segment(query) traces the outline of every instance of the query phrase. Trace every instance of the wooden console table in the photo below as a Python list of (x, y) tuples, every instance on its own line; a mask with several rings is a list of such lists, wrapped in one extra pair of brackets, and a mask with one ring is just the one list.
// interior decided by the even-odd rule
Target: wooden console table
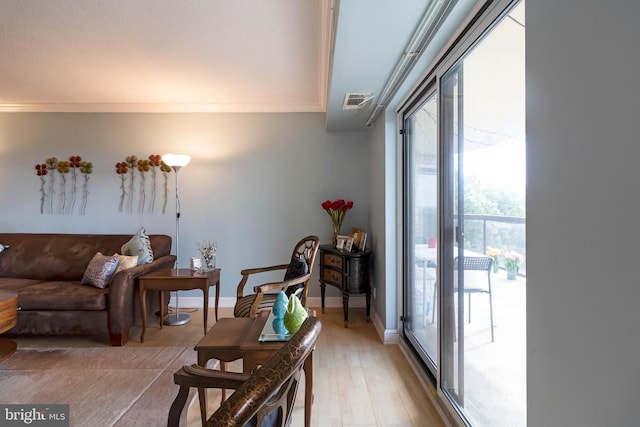
[[(0, 293), (0, 333), (3, 333), (12, 328), (16, 325), (17, 317), (17, 302), (18, 298), (16, 292), (1, 290)], [(17, 345), (15, 341), (4, 338), (0, 338), (0, 362), (11, 356), (17, 350)]]
[[(146, 327), (146, 294), (147, 290), (153, 290), (160, 291), (160, 311), (163, 312), (164, 302), (164, 291), (174, 291), (200, 289), (203, 291), (204, 299), (204, 334), (206, 335), (208, 327), (208, 312), (209, 286), (215, 286), (215, 319), (218, 320), (218, 313), (220, 289), (220, 269), (218, 268), (203, 272), (198, 272), (186, 269), (160, 269), (139, 277), (139, 291), (140, 309), (142, 320), (142, 327), (141, 342), (144, 342), (144, 338)], [(160, 317), (160, 326), (162, 329), (163, 321), (162, 314)]]
[(371, 292), (370, 281), (370, 260), (372, 253), (371, 251), (358, 252), (350, 252), (338, 249), (331, 245), (321, 245), (319, 249), (320, 253), (320, 273), (321, 303), (322, 311), (324, 314), (325, 302), (325, 291), (326, 285), (331, 285), (341, 290), (343, 296), (344, 326), (348, 328), (348, 311), (349, 299), (352, 294), (366, 294), (366, 313), (367, 321), (370, 321), (370, 296)]

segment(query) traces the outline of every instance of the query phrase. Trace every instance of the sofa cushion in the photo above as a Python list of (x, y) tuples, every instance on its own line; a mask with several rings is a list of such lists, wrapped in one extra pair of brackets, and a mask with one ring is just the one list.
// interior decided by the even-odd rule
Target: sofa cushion
[(149, 236), (144, 228), (141, 228), (129, 241), (122, 246), (121, 253), (128, 256), (138, 256), (138, 265), (149, 263), (154, 260), (154, 256)]
[(20, 289), (18, 296), (18, 304), (21, 310), (80, 310), (84, 311), (101, 310), (106, 310), (107, 304), (108, 288), (104, 289), (83, 285), (77, 281), (73, 282), (67, 281), (52, 281), (35, 283)]
[(113, 255), (118, 257), (118, 263), (116, 269), (113, 274), (112, 279), (120, 271), (134, 267), (138, 264), (138, 255), (131, 256), (116, 254)]
[[(98, 252), (105, 254), (121, 253), (121, 247), (131, 238), (131, 234), (127, 235), (123, 234), (59, 234), (37, 233), (0, 233), (0, 242), (10, 247), (0, 254), (0, 277), (30, 279), (45, 281), (62, 280), (80, 281), (92, 257)], [(171, 254), (171, 239), (169, 235), (149, 235), (155, 259)]]
[(98, 288), (104, 288), (108, 286), (109, 282), (117, 267), (119, 259), (118, 256), (108, 256), (98, 252), (94, 256), (85, 270), (81, 283), (82, 284), (94, 286)]
[(42, 280), (27, 279), (13, 278), (6, 278), (0, 277), (0, 290), (19, 291), (28, 286), (34, 285), (42, 282)]

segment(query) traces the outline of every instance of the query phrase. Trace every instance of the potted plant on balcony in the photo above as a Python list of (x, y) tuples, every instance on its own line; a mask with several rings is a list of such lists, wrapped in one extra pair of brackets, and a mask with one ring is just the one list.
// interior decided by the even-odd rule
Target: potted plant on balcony
[(493, 272), (496, 273), (499, 271), (500, 264), (499, 260), (500, 250), (495, 248), (489, 247), (487, 247), (486, 251), (486, 255), (490, 256), (493, 260), (492, 267), (493, 265)]
[(512, 250), (504, 254), (504, 265), (507, 272), (507, 280), (516, 280), (519, 269), (523, 261), (523, 256), (520, 254)]

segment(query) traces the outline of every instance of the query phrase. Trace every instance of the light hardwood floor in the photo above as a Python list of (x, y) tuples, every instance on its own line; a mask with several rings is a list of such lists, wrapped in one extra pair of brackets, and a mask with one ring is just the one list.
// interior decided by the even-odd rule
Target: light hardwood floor
[[(312, 426), (317, 427), (386, 426), (440, 427), (445, 425), (397, 345), (385, 345), (381, 343), (372, 323), (366, 323), (364, 309), (350, 309), (349, 329), (343, 327), (342, 308), (327, 308), (324, 315), (318, 307), (316, 313), (323, 327), (314, 356), (314, 399), (312, 413)], [(292, 426), (304, 426), (304, 382), (299, 389)], [(188, 418), (189, 426), (199, 426), (200, 422), (198, 405), (196, 401), (189, 407)], [(219, 392), (211, 392), (208, 399), (210, 408), (218, 407), (220, 396)], [(241, 371), (240, 361), (230, 365), (232, 370)], [(232, 313), (223, 308), (220, 315), (227, 317)]]
[[(323, 326), (314, 357), (314, 399), (312, 413), (312, 423), (313, 427), (388, 426), (445, 427), (432, 403), (397, 345), (385, 345), (381, 343), (373, 325), (365, 321), (364, 308), (354, 308), (350, 310), (349, 329), (343, 327), (342, 308), (327, 308), (324, 315), (318, 307), (315, 311)], [(174, 327), (166, 326), (160, 329), (158, 323), (147, 326), (144, 345), (139, 342), (141, 327), (133, 327), (128, 346), (181, 346), (192, 347), (203, 337), (202, 310), (184, 310), (190, 312), (193, 321), (185, 325)], [(55, 345), (76, 347), (95, 346), (103, 337), (55, 337)], [(303, 383), (298, 394), (292, 427), (303, 426), (304, 400)], [(187, 412), (187, 422), (189, 426), (201, 426), (197, 399), (193, 400)], [(48, 347), (52, 341), (46, 337), (23, 337), (18, 340), (20, 345)], [(212, 412), (219, 405), (220, 393), (215, 391), (209, 393), (209, 407)], [(220, 308), (220, 317), (232, 317), (232, 308)], [(230, 369), (240, 371), (242, 362), (233, 362)], [(209, 315), (209, 327), (213, 324), (215, 318), (212, 308)]]

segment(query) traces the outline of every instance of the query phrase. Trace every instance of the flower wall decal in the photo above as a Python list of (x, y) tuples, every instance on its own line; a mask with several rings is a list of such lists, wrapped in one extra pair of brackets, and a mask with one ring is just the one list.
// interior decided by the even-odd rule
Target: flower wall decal
[(150, 208), (150, 212), (153, 213), (155, 207), (155, 203), (157, 190), (157, 182), (156, 178), (157, 174), (157, 170), (161, 165), (161, 155), (149, 155), (149, 165), (151, 169), (152, 177), (151, 195)]
[(130, 171), (129, 191), (128, 195), (129, 197), (128, 201), (128, 205), (127, 211), (131, 214), (133, 211), (133, 199), (135, 184), (135, 170), (137, 167), (137, 156), (133, 155), (126, 157), (125, 161), (129, 171)]
[(40, 201), (40, 213), (44, 215), (44, 207), (46, 195), (45, 189), (46, 181), (45, 177), (48, 172), (46, 164), (35, 164), (36, 175), (40, 177), (40, 192), (41, 196)]
[[(157, 170), (162, 171), (164, 188), (163, 194), (164, 198), (163, 202), (162, 213), (166, 213), (166, 206), (168, 198), (168, 175), (173, 169), (161, 161), (161, 156), (157, 154), (152, 154), (145, 159), (132, 155), (125, 158), (125, 161), (116, 163), (115, 168), (116, 173), (120, 178), (120, 195), (119, 212), (122, 212), (125, 208), (128, 213), (132, 213), (137, 183), (138, 205), (138, 213), (144, 213), (146, 209), (149, 213), (153, 213), (155, 209), (156, 197), (158, 189), (157, 181), (158, 177)], [(136, 180), (136, 175), (139, 175), (140, 180)]]
[(79, 166), (81, 175), (83, 176), (83, 197), (80, 211), (81, 215), (84, 215), (86, 211), (86, 207), (88, 199), (89, 192), (88, 187), (89, 179), (89, 175), (93, 173), (93, 163), (86, 161), (82, 161)]
[(126, 162), (118, 162), (115, 166), (116, 170), (116, 174), (120, 175), (120, 184), (121, 194), (119, 206), (119, 212), (122, 212), (124, 204), (125, 199), (127, 194), (125, 187), (126, 183), (126, 177), (128, 173), (128, 167)]
[[(40, 179), (40, 214), (53, 214), (56, 212), (60, 214), (73, 214), (75, 210), (78, 191), (78, 172), (84, 176), (83, 189), (83, 200), (78, 213), (85, 215), (88, 193), (88, 175), (93, 172), (93, 164), (82, 160), (79, 155), (69, 156), (69, 160), (60, 161), (55, 157), (47, 158), (44, 163), (36, 164), (35, 168), (36, 174)], [(61, 176), (59, 182), (56, 178), (57, 175)], [(59, 189), (56, 192), (56, 183)], [(70, 175), (71, 179), (66, 179)]]

